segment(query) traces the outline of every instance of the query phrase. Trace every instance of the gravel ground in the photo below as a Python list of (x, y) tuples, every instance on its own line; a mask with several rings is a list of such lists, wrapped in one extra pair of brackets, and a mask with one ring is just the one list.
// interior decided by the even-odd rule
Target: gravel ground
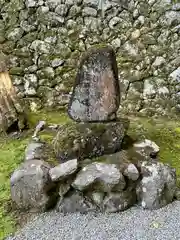
[(70, 214), (63, 216), (62, 214), (54, 212), (46, 213), (39, 216), (32, 222), (28, 224), (25, 228), (14, 237), (8, 237), (7, 240), (180, 240), (180, 201), (176, 201), (161, 209), (152, 211), (148, 210), (143, 210), (138, 207), (134, 207), (122, 213), (106, 215), (98, 214), (88, 214), (84, 215), (78, 214)]

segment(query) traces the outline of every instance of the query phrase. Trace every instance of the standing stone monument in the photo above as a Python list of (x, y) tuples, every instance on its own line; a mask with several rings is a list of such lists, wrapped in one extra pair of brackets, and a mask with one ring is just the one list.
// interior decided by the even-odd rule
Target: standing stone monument
[(120, 102), (120, 93), (118, 77), (118, 71), (115, 53), (111, 47), (103, 47), (99, 49), (92, 49), (88, 51), (82, 59), (76, 78), (74, 87), (72, 95), (70, 101), (68, 109), (69, 116), (76, 121), (92, 122), (101, 121), (107, 121), (116, 119), (116, 111), (118, 110)]
[[(68, 111), (72, 121), (67, 122), (60, 126), (57, 134), (53, 142), (53, 146), (55, 153), (55, 157), (51, 151), (43, 156), (46, 151), (48, 144), (36, 143), (31, 143), (26, 150), (25, 157), (25, 162), (13, 174), (11, 178), (11, 194), (13, 202), (15, 202), (19, 209), (35, 209), (43, 211), (52, 206), (56, 203), (56, 210), (63, 213), (78, 212), (85, 213), (94, 211), (98, 211), (110, 213), (122, 211), (138, 203), (144, 208), (151, 209), (159, 208), (165, 206), (173, 200), (176, 189), (176, 175), (174, 169), (164, 164), (158, 162), (157, 155), (159, 151), (159, 147), (154, 143), (148, 140), (142, 142), (128, 143), (126, 134), (129, 126), (129, 119), (116, 118), (116, 112), (119, 106), (120, 100), (117, 67), (115, 55), (112, 49), (108, 47), (88, 51), (82, 60), (79, 68)], [(41, 129), (44, 125), (43, 121), (35, 130)], [(46, 159), (51, 161), (46, 163)], [(57, 166), (56, 161), (60, 162)], [(35, 131), (35, 137), (38, 131)]]
[(120, 150), (122, 141), (126, 133), (129, 126), (129, 120), (125, 119), (118, 119), (116, 115), (120, 102), (120, 90), (118, 78), (118, 71), (115, 53), (111, 47), (107, 46), (107, 47), (94, 48), (89, 50), (82, 58), (77, 74), (73, 90), (68, 107), (68, 114), (73, 121), (69, 125), (67, 124), (61, 127), (54, 142), (55, 151), (60, 160), (65, 161), (74, 157), (80, 159), (89, 158), (103, 155), (104, 154), (110, 154)]

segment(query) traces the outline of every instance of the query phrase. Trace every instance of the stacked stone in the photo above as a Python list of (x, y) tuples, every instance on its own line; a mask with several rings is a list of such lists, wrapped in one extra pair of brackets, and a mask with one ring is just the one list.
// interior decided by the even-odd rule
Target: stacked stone
[[(116, 113), (120, 103), (120, 91), (118, 83), (118, 74), (115, 54), (112, 48), (108, 47), (102, 47), (99, 49), (91, 49), (82, 59), (77, 75), (73, 91), (68, 108), (69, 116), (74, 120), (61, 126), (53, 142), (53, 146), (56, 160), (52, 162), (47, 160), (52, 158), (52, 151), (48, 151), (47, 145), (40, 142), (32, 142), (26, 150), (25, 161), (14, 173), (11, 178), (11, 191), (13, 200), (19, 208), (28, 210), (33, 208), (45, 210), (48, 206), (52, 206), (55, 200), (59, 199), (56, 209), (61, 212), (65, 213), (78, 211), (83, 213), (90, 211), (115, 212), (125, 210), (137, 202), (144, 208), (152, 209), (164, 206), (172, 201), (175, 194), (176, 184), (176, 178), (174, 169), (157, 161), (157, 155), (160, 147), (148, 140), (127, 145), (124, 140), (128, 129), (129, 121), (126, 119), (117, 118)], [(37, 127), (34, 136), (36, 137), (39, 130), (45, 126), (45, 122), (40, 122)]]
[[(127, 131), (129, 124), (129, 119), (119, 119), (116, 117), (116, 113), (119, 107), (120, 101), (120, 90), (118, 76), (118, 71), (115, 53), (111, 47), (101, 47), (98, 49), (91, 49), (86, 53), (82, 59), (76, 78), (73, 90), (68, 107), (68, 113), (71, 119), (76, 121), (62, 126), (54, 142), (57, 155), (63, 161), (73, 157), (81, 159), (88, 157), (96, 157), (105, 154), (110, 154), (120, 150), (122, 141)], [(68, 146), (64, 145), (68, 140)]]
[[(76, 159), (72, 159), (60, 164), (54, 162), (54, 168), (52, 164), (46, 160), (51, 157), (47, 153), (47, 145), (42, 143), (31, 142), (28, 146), (25, 152), (25, 161), (13, 174), (11, 178), (11, 188), (12, 200), (20, 210), (37, 211), (45, 211), (50, 207), (56, 206), (57, 211), (65, 213), (78, 211), (82, 213), (91, 211), (112, 212), (117, 212), (122, 211), (138, 203), (142, 207), (148, 209), (156, 209), (165, 206), (173, 200), (176, 193), (176, 178), (174, 169), (157, 161), (157, 156), (160, 148), (154, 143), (149, 140), (146, 140), (132, 145), (131, 149), (126, 150), (122, 150), (116, 153), (102, 156), (98, 158), (85, 159), (82, 164)], [(150, 155), (156, 156), (155, 160), (150, 162)]]

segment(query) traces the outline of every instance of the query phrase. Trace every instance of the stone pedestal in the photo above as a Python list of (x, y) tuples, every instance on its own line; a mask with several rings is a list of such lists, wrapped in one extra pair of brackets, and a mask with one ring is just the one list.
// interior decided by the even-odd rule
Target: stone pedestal
[(110, 122), (104, 123), (100, 122), (96, 123), (84, 123), (80, 122), (80, 123), (73, 122), (62, 125), (54, 141), (54, 148), (57, 158), (61, 161), (66, 161), (73, 158), (77, 158), (80, 160), (87, 158), (97, 157), (106, 154), (110, 154), (115, 152), (121, 149), (121, 144), (124, 137), (125, 136), (129, 126), (129, 119), (119, 119), (115, 122)]

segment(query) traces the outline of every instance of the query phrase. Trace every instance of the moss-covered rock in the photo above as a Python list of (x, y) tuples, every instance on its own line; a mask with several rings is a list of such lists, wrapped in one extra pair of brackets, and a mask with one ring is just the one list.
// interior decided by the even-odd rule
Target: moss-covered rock
[(28, 33), (24, 36), (23, 36), (19, 42), (20, 45), (25, 46), (26, 46), (26, 44), (32, 43), (35, 39), (36, 41), (37, 36), (37, 32), (32, 32)]
[(54, 71), (53, 68), (49, 67), (45, 67), (47, 68), (42, 69), (37, 72), (37, 76), (41, 79), (53, 79), (55, 74), (54, 75)]
[(31, 58), (23, 57), (25, 58), (21, 58), (20, 61), (20, 66), (23, 66), (23, 70), (31, 66), (32, 64), (33, 66), (33, 60)]
[(0, 44), (4, 43), (6, 39), (4, 37), (4, 33), (0, 33)]
[(104, 154), (110, 154), (115, 152), (121, 149), (121, 144), (124, 137), (127, 131), (129, 124), (129, 120), (125, 119), (120, 119), (116, 122), (109, 122), (105, 123), (101, 122), (97, 123), (78, 123), (72, 122), (65, 124), (61, 126), (58, 133), (53, 142), (56, 155), (61, 161), (64, 161), (75, 157), (79, 159), (90, 158), (100, 156)]
[(9, 54), (12, 53), (15, 47), (15, 43), (12, 41), (6, 41), (6, 42), (0, 45), (0, 50), (2, 50), (5, 54)]
[(9, 64), (9, 59), (7, 55), (5, 55), (1, 50), (0, 53), (0, 72), (3, 72), (8, 70)]
[(6, 38), (9, 40), (15, 41), (15, 42), (20, 39), (22, 38), (20, 37), (22, 37), (24, 32), (21, 28), (17, 27), (15, 28), (10, 29), (12, 28), (10, 28), (6, 33)]
[(31, 141), (28, 145), (25, 151), (25, 161), (36, 160), (42, 160), (49, 164), (52, 168), (53, 167), (57, 165), (58, 165), (58, 161), (56, 159), (51, 145), (46, 141), (47, 142), (39, 141)]
[(134, 115), (132, 119), (131, 117), (131, 122), (129, 130), (129, 135), (136, 139), (142, 139), (146, 138), (150, 139), (155, 142), (160, 147), (159, 158), (161, 162), (170, 164), (170, 165), (176, 169), (177, 179), (177, 185), (180, 186), (180, 170), (179, 165), (180, 153), (179, 148), (180, 150), (180, 132), (178, 132), (180, 125), (179, 121), (172, 120), (164, 118), (159, 119), (155, 119), (144, 117), (134, 117)]
[(10, 2), (7, 6), (7, 11), (10, 13), (14, 13), (15, 11), (19, 11), (23, 9), (24, 7), (24, 1), (22, 0), (13, 0), (15, 1), (10, 1)]
[[(28, 48), (26, 47), (22, 47), (24, 48), (19, 48), (14, 50), (14, 54), (17, 56), (23, 58), (21, 57), (28, 58), (31, 56), (31, 53), (30, 53)], [(31, 61), (31, 58), (30, 59)]]
[(22, 76), (24, 73), (24, 69), (21, 67), (15, 67), (11, 68), (9, 72), (10, 72), (11, 75), (18, 75)]

